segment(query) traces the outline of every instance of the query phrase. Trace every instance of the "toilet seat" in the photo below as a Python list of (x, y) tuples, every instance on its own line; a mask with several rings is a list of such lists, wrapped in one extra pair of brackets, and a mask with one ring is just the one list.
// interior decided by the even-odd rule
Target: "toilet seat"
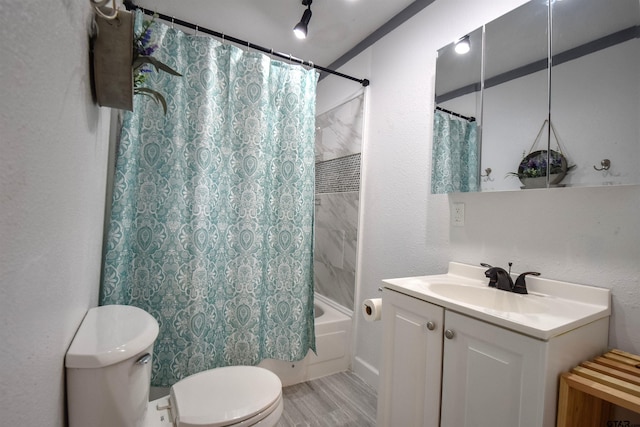
[(253, 425), (277, 411), (282, 411), (282, 384), (278, 377), (273, 373), (263, 368), (248, 366), (233, 366), (213, 369), (189, 376), (173, 385), (170, 394), (171, 411), (175, 427), (221, 427)]

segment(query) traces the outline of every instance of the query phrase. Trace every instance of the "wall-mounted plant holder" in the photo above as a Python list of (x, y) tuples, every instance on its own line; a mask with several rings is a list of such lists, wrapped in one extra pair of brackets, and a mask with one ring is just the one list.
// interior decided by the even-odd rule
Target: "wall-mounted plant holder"
[(132, 13), (127, 11), (119, 10), (115, 19), (106, 19), (99, 15), (95, 15), (98, 31), (93, 45), (94, 79), (95, 91), (98, 104), (102, 106), (133, 111), (133, 95), (134, 91), (132, 66), (133, 58), (133, 39), (134, 35), (133, 26), (134, 22)]

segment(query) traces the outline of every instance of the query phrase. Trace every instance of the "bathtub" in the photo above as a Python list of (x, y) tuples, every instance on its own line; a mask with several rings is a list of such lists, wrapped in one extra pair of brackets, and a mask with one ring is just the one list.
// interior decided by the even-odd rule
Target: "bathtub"
[(281, 380), (284, 386), (288, 386), (350, 369), (351, 356), (350, 347), (352, 318), (332, 306), (332, 302), (321, 295), (315, 295), (315, 326), (317, 355), (310, 350), (303, 360), (295, 362), (289, 362), (270, 359), (264, 360), (258, 365), (274, 372)]

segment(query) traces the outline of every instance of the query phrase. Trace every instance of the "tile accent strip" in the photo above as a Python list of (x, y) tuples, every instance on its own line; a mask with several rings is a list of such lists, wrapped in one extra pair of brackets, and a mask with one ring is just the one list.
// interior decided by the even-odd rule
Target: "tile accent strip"
[(361, 153), (351, 155), (315, 163), (315, 194), (359, 191), (360, 185)]

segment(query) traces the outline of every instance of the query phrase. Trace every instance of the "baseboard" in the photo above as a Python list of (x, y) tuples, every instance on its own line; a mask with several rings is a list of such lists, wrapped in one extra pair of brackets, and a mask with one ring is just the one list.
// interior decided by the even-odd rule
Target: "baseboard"
[(379, 375), (379, 371), (374, 367), (360, 358), (356, 356), (354, 359), (352, 368), (353, 372), (357, 375), (366, 383), (377, 391), (378, 389)]

